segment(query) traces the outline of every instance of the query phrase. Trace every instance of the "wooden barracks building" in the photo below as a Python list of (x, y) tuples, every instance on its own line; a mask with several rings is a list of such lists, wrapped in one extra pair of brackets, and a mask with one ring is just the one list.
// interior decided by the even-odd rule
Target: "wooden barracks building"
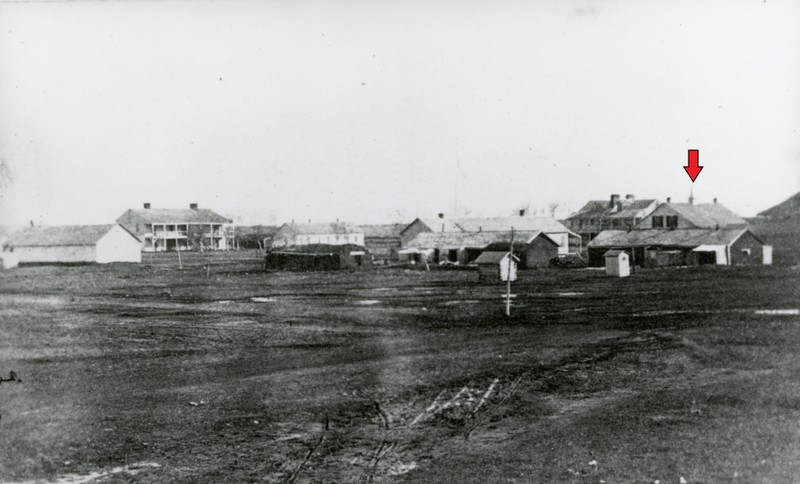
[(142, 251), (153, 252), (183, 250), (225, 250), (233, 247), (233, 237), (226, 232), (225, 226), (232, 221), (209, 209), (200, 209), (196, 203), (191, 203), (188, 209), (152, 209), (150, 203), (144, 203), (142, 209), (129, 209), (115, 221), (143, 241)]

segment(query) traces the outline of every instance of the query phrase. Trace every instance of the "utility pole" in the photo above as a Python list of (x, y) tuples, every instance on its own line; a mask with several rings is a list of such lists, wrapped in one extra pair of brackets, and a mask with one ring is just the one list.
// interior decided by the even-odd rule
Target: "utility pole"
[[(514, 257), (513, 253), (514, 241), (514, 229), (515, 228), (511, 227), (511, 232), (510, 251), (508, 257), (508, 263), (506, 277), (507, 275), (507, 281), (506, 314), (507, 317), (510, 317), (511, 301), (511, 265)], [(501, 269), (501, 275), (502, 273), (502, 267)]]

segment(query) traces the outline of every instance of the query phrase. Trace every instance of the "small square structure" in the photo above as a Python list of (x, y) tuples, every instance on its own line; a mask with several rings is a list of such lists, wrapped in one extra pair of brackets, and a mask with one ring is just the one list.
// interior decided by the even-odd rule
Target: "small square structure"
[(484, 252), (474, 261), (479, 269), (479, 280), (483, 282), (495, 283), (500, 282), (512, 281), (517, 281), (517, 267), (520, 259), (508, 252)]
[(606, 274), (621, 277), (628, 277), (630, 274), (630, 260), (629, 255), (626, 251), (620, 250), (609, 250), (604, 254), (605, 260)]

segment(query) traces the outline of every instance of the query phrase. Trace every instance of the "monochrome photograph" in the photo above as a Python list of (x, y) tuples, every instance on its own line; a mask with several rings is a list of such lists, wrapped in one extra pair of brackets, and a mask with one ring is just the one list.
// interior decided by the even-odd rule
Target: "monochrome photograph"
[(800, 483), (800, 35), (800, 2), (788, 0), (406, 0), (0, 0), (0, 483), (662, 483)]

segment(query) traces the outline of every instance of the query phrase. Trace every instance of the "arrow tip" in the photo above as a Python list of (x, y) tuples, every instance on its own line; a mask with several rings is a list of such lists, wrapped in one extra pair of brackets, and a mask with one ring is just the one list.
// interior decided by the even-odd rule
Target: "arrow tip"
[(696, 166), (685, 166), (684, 168), (693, 183), (696, 180), (703, 168), (702, 166), (698, 166), (694, 165)]

